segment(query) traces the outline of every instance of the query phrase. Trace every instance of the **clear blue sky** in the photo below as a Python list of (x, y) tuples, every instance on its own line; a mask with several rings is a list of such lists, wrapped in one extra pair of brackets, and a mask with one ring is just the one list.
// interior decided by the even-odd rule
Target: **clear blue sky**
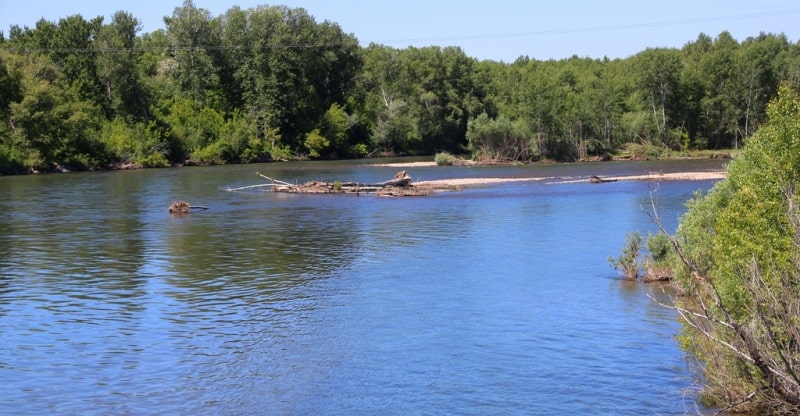
[[(542, 2), (523, 0), (470, 0), (450, 1), (428, 0), (317, 0), (268, 2), (248, 0), (229, 1), (195, 0), (195, 5), (210, 11), (214, 17), (222, 14), (235, 4), (245, 9), (262, 5), (282, 4), (293, 8), (302, 7), (319, 22), (328, 20), (339, 24), (344, 32), (354, 34), (364, 46), (374, 42), (401, 48), (412, 46), (460, 46), (468, 56), (510, 62), (523, 55), (538, 59), (562, 59), (573, 55), (596, 58), (625, 58), (649, 47), (681, 47), (702, 32), (713, 37), (726, 29), (739, 41), (762, 32), (784, 33), (792, 43), (800, 41), (800, 4), (795, 0), (745, 0), (597, 1), (553, 0)], [(52, 22), (77, 13), (87, 19), (103, 15), (109, 23), (114, 11), (128, 11), (141, 21), (145, 33), (164, 27), (163, 16), (170, 16), (183, 0), (0, 0), (0, 30), (7, 34), (10, 24), (33, 27), (41, 17)]]

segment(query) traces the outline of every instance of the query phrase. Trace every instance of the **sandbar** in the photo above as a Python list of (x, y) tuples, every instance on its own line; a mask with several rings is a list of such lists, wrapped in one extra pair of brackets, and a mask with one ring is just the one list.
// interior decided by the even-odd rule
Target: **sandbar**
[[(470, 186), (476, 186), (503, 183), (518, 182), (546, 181), (550, 183), (586, 183), (591, 182), (591, 177), (520, 177), (508, 178), (486, 177), (479, 177), (475, 178), (458, 178), (423, 181), (415, 181), (414, 185), (425, 186), (432, 186), (438, 188)], [(610, 176), (601, 177), (604, 182), (629, 181), (693, 181), (720, 180), (725, 178), (725, 170), (716, 170), (714, 171), (691, 171), (666, 173), (656, 172), (640, 175)], [(435, 167), (436, 163), (432, 161), (418, 161), (416, 162), (409, 162), (378, 164), (372, 165), (379, 167), (408, 168)]]
[[(413, 182), (418, 186), (449, 187), (474, 186), (503, 183), (516, 182), (521, 182), (544, 181), (555, 184), (564, 183), (589, 183), (591, 178), (530, 177), (510, 178), (497, 178), (487, 177), (479, 178), (462, 178), (444, 179)], [(695, 172), (655, 173), (643, 175), (617, 176), (607, 176), (602, 178), (606, 182), (624, 181), (649, 181), (653, 182), (664, 181), (691, 181), (720, 180), (725, 178), (725, 171), (699, 171)]]

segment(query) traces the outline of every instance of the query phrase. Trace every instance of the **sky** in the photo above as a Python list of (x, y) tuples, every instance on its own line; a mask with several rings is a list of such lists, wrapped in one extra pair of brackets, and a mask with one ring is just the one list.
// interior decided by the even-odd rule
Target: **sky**
[[(705, 0), (638, 1), (606, 0), (602, 1), (550, 0), (545, 2), (528, 0), (401, 0), (288, 0), (273, 2), (246, 0), (194, 0), (195, 7), (207, 9), (213, 16), (222, 15), (234, 5), (246, 9), (264, 5), (285, 5), (291, 8), (304, 8), (317, 22), (330, 21), (338, 24), (345, 33), (353, 34), (363, 46), (375, 43), (396, 47), (458, 46), (469, 56), (482, 60), (512, 62), (522, 56), (540, 60), (569, 58), (574, 55), (593, 58), (626, 58), (651, 47), (682, 47), (703, 33), (714, 38), (723, 31), (729, 31), (739, 42), (763, 32), (786, 35), (793, 44), (800, 40), (800, 4), (795, 0)], [(163, 17), (172, 15), (175, 8), (182, 6), (182, 0), (0, 0), (0, 28), (6, 35), (11, 24), (32, 27), (41, 19), (56, 22), (62, 18), (78, 14), (88, 19), (103, 15), (107, 24), (116, 11), (122, 10), (130, 13), (142, 22), (142, 34), (165, 28)]]

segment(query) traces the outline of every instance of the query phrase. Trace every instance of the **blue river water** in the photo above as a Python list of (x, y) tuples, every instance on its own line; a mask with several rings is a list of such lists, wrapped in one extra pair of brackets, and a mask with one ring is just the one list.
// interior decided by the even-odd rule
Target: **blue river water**
[[(655, 304), (647, 295), (669, 300), (660, 286), (622, 281), (606, 259), (618, 255), (629, 231), (645, 234), (656, 229), (645, 213), (654, 183), (626, 181), (601, 184), (563, 183), (593, 175), (622, 175), (674, 170), (719, 168), (720, 162), (641, 162), (499, 167), (407, 167), (410, 176), (421, 180), (464, 177), (540, 177), (544, 180), (480, 186), (425, 197), (385, 198), (366, 196), (277, 194), (258, 188), (228, 193), (227, 188), (263, 183), (255, 171), (286, 181), (327, 180), (381, 181), (390, 178), (399, 168), (349, 162), (295, 163), (0, 177), (0, 414), (259, 414), (282, 415), (422, 414), (437, 415), (534, 414), (682, 414), (695, 411), (696, 376), (674, 339), (680, 327), (675, 312)], [(654, 195), (664, 224), (673, 231), (694, 191), (710, 189), (712, 181), (660, 182)], [(168, 214), (167, 207), (176, 199), (209, 208), (181, 217)]]

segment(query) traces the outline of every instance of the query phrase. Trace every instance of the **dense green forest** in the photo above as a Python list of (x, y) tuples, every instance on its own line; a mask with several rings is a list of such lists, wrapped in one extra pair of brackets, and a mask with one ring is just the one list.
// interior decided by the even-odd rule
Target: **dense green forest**
[(475, 60), (456, 47), (395, 48), (376, 44), (363, 47), (333, 21), (318, 22), (303, 9), (280, 6), (264, 6), (245, 10), (235, 6), (217, 17), (187, 0), (165, 19), (165, 29), (141, 34), (138, 19), (125, 11), (117, 12), (110, 21), (73, 15), (54, 22), (40, 20), (33, 28), (13, 26), (0, 39), (0, 170), (21, 172), (65, 165), (81, 168), (129, 165), (154, 167), (180, 163), (225, 163), (307, 158), (352, 158), (378, 154), (470, 153), (474, 158), (571, 161), (631, 149), (679, 150), (737, 148), (763, 123), (766, 105), (783, 81), (800, 86), (800, 46), (779, 34), (759, 34), (739, 42), (725, 31), (713, 38), (703, 33), (680, 48), (652, 48), (625, 59), (573, 58), (543, 61), (522, 57), (511, 63)]

